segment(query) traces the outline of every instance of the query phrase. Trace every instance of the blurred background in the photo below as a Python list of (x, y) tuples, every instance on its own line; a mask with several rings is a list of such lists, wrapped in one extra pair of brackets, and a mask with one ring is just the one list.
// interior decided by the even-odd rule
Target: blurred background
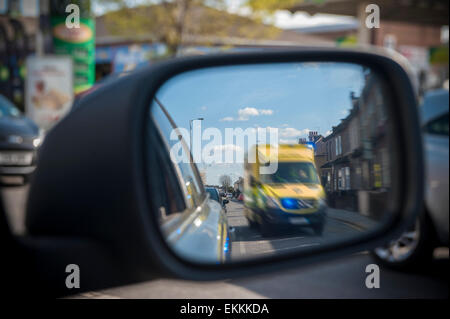
[[(440, 87), (448, 77), (448, 2), (439, 0), (429, 1), (408, 0), (404, 1), (394, 1), (380, 0), (376, 2), (380, 10), (380, 28), (369, 28), (365, 27), (367, 1), (353, 0), (139, 0), (0, 0), (0, 93), (14, 103), (20, 111), (27, 112), (25, 82), (26, 60), (31, 56), (45, 56), (51, 54), (70, 56), (73, 61), (73, 97), (111, 76), (160, 60), (182, 55), (207, 54), (222, 51), (229, 52), (303, 46), (353, 46), (366, 44), (396, 50), (411, 62), (421, 93), (429, 89)], [(66, 9), (69, 4), (78, 4), (80, 17), (80, 28), (60, 28), (68, 18), (73, 11)]]
[[(314, 46), (345, 47), (368, 45), (398, 52), (409, 61), (420, 96), (431, 90), (448, 86), (449, 55), (448, 2), (439, 0), (429, 1), (393, 1), (377, 0), (378, 12), (367, 11), (368, 1), (357, 0), (133, 0), (0, 0), (0, 146), (0, 176), (2, 184), (19, 177), (25, 185), (37, 164), (37, 151), (47, 131), (65, 116), (80, 98), (112, 79), (122, 76), (135, 69), (166, 59), (171, 59), (179, 56)], [(229, 176), (229, 188), (238, 198), (243, 184), (242, 175)], [(374, 28), (367, 28), (368, 15), (379, 14), (380, 24)], [(320, 136), (311, 132), (310, 137), (297, 139), (299, 144), (316, 141)], [(24, 205), (23, 200), (13, 200), (13, 210)], [(206, 185), (208, 179), (205, 171), (200, 171)], [(377, 16), (370, 21), (376, 22)]]
[[(0, 114), (0, 148), (4, 150), (26, 150), (27, 154), (17, 152), (4, 154), (0, 158), (0, 179), (20, 176), (26, 182), (37, 161), (35, 154), (47, 131), (65, 116), (80, 98), (111, 80), (146, 65), (180, 56), (210, 54), (220, 52), (236, 52), (312, 46), (347, 47), (366, 45), (385, 48), (399, 53), (409, 61), (420, 96), (431, 90), (448, 86), (449, 55), (448, 2), (443, 0), (424, 1), (412, 0), (397, 1), (377, 0), (377, 12), (366, 9), (371, 3), (360, 0), (42, 0), (0, 0), (0, 91), (2, 107)], [(230, 176), (238, 191), (242, 182), (241, 176)], [(313, 142), (318, 136), (309, 136), (298, 143)], [(367, 22), (376, 23), (379, 16), (379, 22), (376, 28), (367, 28)], [(28, 168), (4, 168), (17, 163)], [(208, 177), (202, 172), (205, 182)]]
[[(162, 60), (183, 56), (318, 46), (323, 47), (352, 47), (368, 45), (373, 48), (384, 48), (402, 55), (410, 64), (421, 102), (429, 92), (442, 88), (446, 89), (446, 126), (438, 132), (448, 142), (443, 148), (447, 155), (438, 157), (446, 161), (445, 169), (437, 169), (436, 174), (448, 182), (448, 143), (449, 2), (445, 0), (368, 1), (364, 0), (0, 0), (0, 185), (0, 189), (14, 232), (21, 234), (26, 232), (23, 221), (29, 180), (38, 162), (38, 152), (47, 132), (76, 106), (78, 101), (104, 84), (129, 72)], [(225, 298), (230, 296), (251, 297), (269, 296), (278, 298), (326, 296), (361, 296), (361, 291), (350, 287), (347, 295), (343, 294), (342, 287), (353, 281), (359, 287), (359, 277), (350, 277), (372, 260), (354, 258), (343, 263), (305, 271), (302, 275), (275, 277), (269, 281), (235, 281), (239, 291), (229, 285), (212, 283), (204, 291), (202, 284), (155, 282), (140, 286), (138, 293), (127, 289), (107, 292), (116, 296), (162, 297), (174, 295), (171, 287), (176, 287), (177, 296), (204, 297), (200, 292), (207, 291), (213, 296)], [(332, 141), (335, 133), (347, 130), (352, 118), (351, 114), (324, 137), (312, 130), (306, 137), (292, 136), (298, 144), (314, 144), (322, 168), (319, 173), (322, 183), (335, 207), (352, 207), (355, 203), (341, 195), (337, 201), (335, 194), (351, 194), (352, 190), (347, 185), (356, 185), (348, 173), (350, 167), (336, 166), (336, 176), (329, 175), (331, 159), (327, 157), (328, 141)], [(425, 271), (438, 277), (411, 277), (388, 273), (394, 289), (381, 291), (377, 296), (387, 297), (448, 296), (447, 271), (440, 267)], [(242, 175), (231, 172), (212, 182), (205, 169), (199, 173), (205, 184), (219, 189), (231, 200), (242, 201), (244, 180)], [(337, 285), (317, 290), (307, 288), (309, 283), (322, 282), (326, 273)], [(372, 185), (377, 189), (385, 187), (386, 179), (374, 170)], [(376, 28), (367, 28), (367, 22), (376, 23), (378, 12), (380, 21)], [(448, 261), (448, 248), (440, 251), (439, 255)], [(436, 187), (433, 192), (441, 196), (449, 192)], [(350, 140), (344, 138), (342, 147), (346, 153)], [(365, 11), (372, 4), (376, 4), (379, 11)], [(431, 108), (436, 109), (437, 102), (429, 98)], [(356, 97), (350, 97), (352, 105), (358, 104)], [(372, 202), (377, 203), (384, 200), (375, 198)]]

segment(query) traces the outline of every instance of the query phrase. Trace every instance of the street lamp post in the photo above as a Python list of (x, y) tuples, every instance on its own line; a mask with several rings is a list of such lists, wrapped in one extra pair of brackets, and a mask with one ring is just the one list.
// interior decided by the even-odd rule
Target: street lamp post
[(194, 118), (196, 119), (192, 119), (189, 121), (190, 133), (190, 150), (191, 162), (193, 162), (193, 135), (192, 128), (193, 122), (197, 120), (202, 121), (205, 119), (203, 118)]

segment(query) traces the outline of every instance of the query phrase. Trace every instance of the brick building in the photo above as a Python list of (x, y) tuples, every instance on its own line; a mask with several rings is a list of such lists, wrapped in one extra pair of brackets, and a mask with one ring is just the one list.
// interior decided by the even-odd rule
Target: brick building
[(332, 207), (356, 211), (376, 218), (378, 212), (382, 206), (390, 187), (390, 146), (386, 136), (388, 118), (386, 114), (381, 83), (376, 77), (371, 75), (366, 78), (366, 83), (359, 97), (350, 96), (352, 107), (349, 113), (338, 125), (333, 127), (331, 134), (325, 137), (320, 137), (316, 143), (315, 158), (321, 180), (327, 194), (328, 204)]

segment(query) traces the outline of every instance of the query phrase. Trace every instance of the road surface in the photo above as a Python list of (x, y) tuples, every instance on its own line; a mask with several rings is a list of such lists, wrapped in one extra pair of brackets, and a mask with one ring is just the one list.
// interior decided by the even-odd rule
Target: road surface
[(330, 209), (325, 221), (325, 228), (321, 236), (315, 234), (311, 228), (303, 226), (299, 226), (281, 229), (277, 231), (272, 235), (268, 237), (263, 237), (257, 227), (250, 227), (244, 213), (244, 207), (242, 202), (232, 200), (227, 206), (227, 215), (229, 226), (233, 228), (232, 241), (232, 259), (236, 260), (246, 258), (254, 258), (255, 256), (270, 255), (278, 253), (286, 253), (293, 252), (310, 247), (338, 241), (347, 238), (352, 238), (359, 235), (367, 229), (369, 225), (375, 225), (376, 223), (368, 221), (355, 220), (352, 216), (348, 217), (339, 211)]

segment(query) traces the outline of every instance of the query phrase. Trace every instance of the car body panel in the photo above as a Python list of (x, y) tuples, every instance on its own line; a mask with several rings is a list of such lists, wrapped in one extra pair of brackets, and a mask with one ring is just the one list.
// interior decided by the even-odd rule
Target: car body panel
[(37, 147), (35, 144), (36, 140), (44, 138), (40, 134), (38, 126), (31, 120), (22, 114), (17, 109), (14, 105), (5, 98), (0, 95), (0, 152), (7, 154), (14, 154), (14, 156), (31, 156), (32, 158), (30, 164), (0, 164), (0, 176), (26, 176), (32, 173), (35, 169), (37, 158)]
[(222, 263), (226, 262), (230, 255), (230, 248), (228, 234), (228, 223), (220, 204), (213, 200), (207, 199), (204, 204), (199, 207), (180, 223), (175, 227), (168, 227), (163, 224), (163, 230), (166, 236), (166, 239), (172, 249), (181, 257), (187, 259), (197, 262), (216, 263)]
[[(198, 169), (194, 164), (189, 166), (192, 170), (193, 176), (188, 176), (193, 179), (188, 181), (182, 173), (178, 163), (168, 159), (167, 164), (167, 172), (177, 172), (176, 177), (180, 186), (181, 193), (185, 191), (184, 196), (178, 193), (177, 197), (183, 197), (186, 204), (185, 210), (181, 212), (175, 212), (172, 217), (162, 223), (161, 226), (166, 240), (170, 247), (182, 258), (189, 259), (195, 262), (216, 264), (225, 262), (229, 259), (230, 253), (230, 249), (228, 233), (228, 223), (222, 203), (210, 197), (210, 195), (203, 186)], [(167, 120), (167, 125), (176, 130), (178, 128), (168, 112), (162, 104), (158, 103), (160, 105), (154, 106), (162, 111), (159, 117), (153, 117), (153, 121), (161, 123), (163, 119)], [(169, 158), (170, 149), (167, 143), (166, 136), (167, 130), (157, 125), (160, 136), (165, 143), (166, 156)], [(186, 142), (181, 136), (179, 141), (186, 151), (189, 152)], [(221, 200), (220, 195), (216, 189), (211, 189), (216, 192), (217, 200)], [(203, 197), (201, 203), (196, 202)]]
[(449, 94), (448, 90), (437, 90), (426, 94), (422, 108), (422, 120), (424, 131), (425, 177), (426, 175), (425, 201), (426, 209), (430, 216), (439, 240), (442, 243), (448, 245), (449, 239), (449, 141), (449, 135), (432, 134), (425, 129), (429, 123), (449, 113)]
[(437, 233), (441, 242), (448, 245), (449, 239), (449, 153), (449, 138), (427, 134), (424, 138), (426, 169), (426, 189), (425, 196), (426, 206), (435, 227)]

